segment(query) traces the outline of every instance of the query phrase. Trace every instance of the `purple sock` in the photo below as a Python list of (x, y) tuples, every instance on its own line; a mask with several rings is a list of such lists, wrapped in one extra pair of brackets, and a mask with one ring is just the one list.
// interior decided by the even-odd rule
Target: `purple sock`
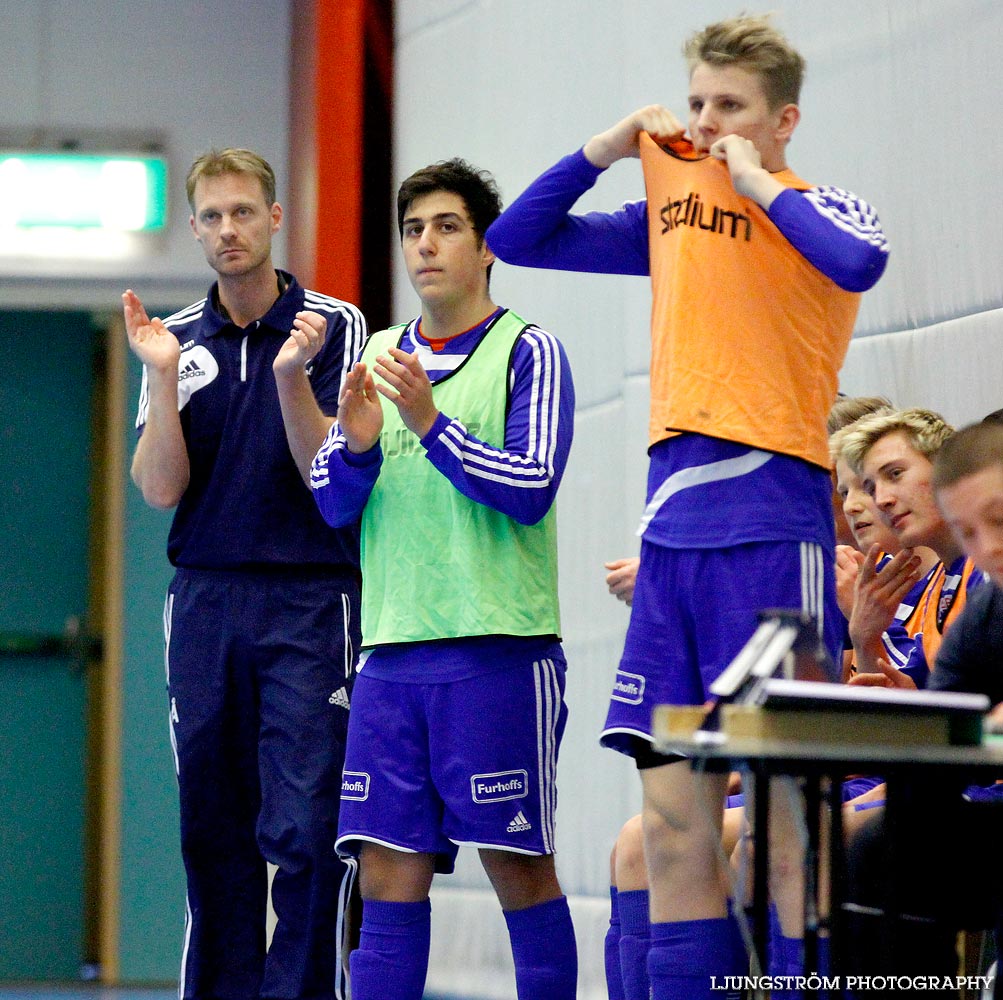
[(782, 932), (777, 909), (775, 904), (771, 902), (768, 907), (768, 936), (769, 958), (767, 965), (767, 972), (771, 975), (782, 975), (783, 964), (780, 956), (780, 940), (782, 936)]
[(732, 920), (723, 918), (650, 924), (651, 941), (648, 963), (652, 1000), (721, 1000), (735, 994), (737, 988), (727, 982), (728, 978), (743, 979), (749, 974), (747, 964), (736, 963), (737, 957), (734, 940), (735, 929)]
[(577, 992), (577, 948), (569, 909), (566, 897), (561, 897), (521, 910), (505, 912), (515, 969), (518, 1000), (575, 1000)]
[(649, 1000), (649, 981), (647, 961), (650, 944), (649, 895), (648, 890), (631, 890), (620, 893), (621, 936), (620, 941), (620, 964), (625, 1000)]
[(430, 942), (430, 903), (427, 899), (421, 902), (389, 902), (364, 900), (359, 947), (350, 956), (351, 993), (354, 1000), (383, 1000), (391, 995), (396, 1000), (421, 1000), (427, 973)]
[(610, 923), (605, 937), (604, 952), (604, 959), (607, 988), (608, 1000), (625, 1000), (624, 988), (621, 974), (619, 945), (621, 938), (621, 923), (618, 900), (618, 889), (614, 886), (610, 886)]

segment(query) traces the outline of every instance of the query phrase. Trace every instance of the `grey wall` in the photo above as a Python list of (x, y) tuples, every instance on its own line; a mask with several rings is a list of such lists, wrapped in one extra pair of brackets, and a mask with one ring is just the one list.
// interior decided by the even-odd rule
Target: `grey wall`
[[(113, 132), (128, 139), (144, 135), (160, 141), (168, 157), (171, 180), (168, 229), (162, 238), (138, 245), (139, 260), (91, 263), (0, 257), (0, 279), (4, 288), (4, 305), (62, 305), (118, 308), (117, 295), (127, 283), (141, 295), (164, 304), (184, 305), (205, 291), (206, 267), (189, 230), (183, 178), (194, 157), (211, 146), (242, 145), (258, 150), (272, 163), (281, 182), (287, 175), (290, 20), (287, 0), (211, 0), (202, 4), (191, 0), (31, 0), (0, 0), (0, 135), (39, 133), (59, 139)], [(284, 257), (284, 240), (280, 232), (276, 258)]]

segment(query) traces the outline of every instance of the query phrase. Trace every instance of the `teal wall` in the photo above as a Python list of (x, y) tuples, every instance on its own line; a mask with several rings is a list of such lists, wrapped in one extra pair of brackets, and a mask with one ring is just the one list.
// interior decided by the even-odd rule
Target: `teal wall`
[[(123, 675), (120, 954), (120, 979), (124, 982), (176, 981), (179, 967), (185, 912), (184, 870), (180, 860), (176, 777), (169, 738), (163, 643), (163, 602), (172, 571), (166, 556), (166, 541), (172, 513), (149, 509), (131, 480), (126, 485), (124, 545), (124, 630)], [(122, 428), (127, 456), (131, 459), (136, 439), (134, 421), (141, 376), (141, 365), (130, 355), (126, 428)]]
[[(5, 370), (0, 387), (0, 633), (63, 635), (67, 617), (85, 615), (88, 598), (88, 545), (93, 331), (86, 313), (0, 312), (0, 341), (3, 345)], [(0, 655), (0, 900), (0, 979), (75, 979), (82, 957), (84, 926), (83, 834), (85, 799), (85, 747), (86, 687), (84, 675), (66, 658), (35, 659)]]
[[(0, 312), (0, 336), (7, 368), (0, 389), (0, 632), (62, 634), (66, 618), (87, 611), (91, 461), (91, 402), (96, 380), (105, 374), (91, 362), (105, 332), (93, 329), (89, 313)], [(84, 954), (84, 827), (86, 763), (86, 683), (64, 659), (28, 659), (0, 656), (0, 900), (0, 980), (76, 980)], [(185, 890), (179, 847), (176, 786), (167, 724), (162, 629), (162, 602), (171, 571), (165, 553), (170, 514), (149, 509), (131, 482), (125, 482), (124, 631), (119, 951), (122, 982), (173, 982), (177, 978), (183, 930)], [(130, 355), (127, 425), (116, 429), (130, 458), (135, 442), (133, 421), (141, 368)]]

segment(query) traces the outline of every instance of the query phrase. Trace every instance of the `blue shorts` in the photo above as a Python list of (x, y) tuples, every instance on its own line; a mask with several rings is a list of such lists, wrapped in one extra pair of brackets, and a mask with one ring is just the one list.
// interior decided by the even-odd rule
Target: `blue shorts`
[(848, 802), (857, 797), (869, 791), (884, 781), (883, 777), (877, 776), (858, 776), (845, 779), (842, 785), (841, 796), (843, 803)]
[(556, 806), (556, 764), (568, 712), (563, 699), (566, 665), (558, 643), (552, 644), (553, 656), (462, 680), (439, 683), (396, 682), (369, 677), (363, 668), (356, 681), (349, 724), (337, 847), (342, 854), (356, 854), (362, 840), (404, 851), (435, 854), (437, 871), (452, 872), (458, 845), (506, 850), (531, 855), (553, 854)]
[(770, 608), (789, 608), (810, 613), (819, 621), (828, 651), (835, 662), (842, 643), (842, 620), (836, 601), (832, 555), (818, 544), (783, 541), (752, 543), (717, 549), (672, 549), (642, 541), (641, 557), (624, 651), (617, 673), (601, 743), (633, 756), (638, 739), (650, 744), (653, 708), (658, 704), (699, 705), (708, 700), (708, 688), (752, 636), (758, 624), (758, 612)]

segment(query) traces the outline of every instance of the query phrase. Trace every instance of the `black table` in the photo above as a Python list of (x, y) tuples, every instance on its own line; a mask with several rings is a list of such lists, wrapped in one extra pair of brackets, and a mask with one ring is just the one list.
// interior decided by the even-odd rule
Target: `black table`
[[(806, 740), (728, 738), (726, 734), (697, 732), (682, 736), (672, 718), (672, 706), (658, 706), (654, 715), (655, 748), (660, 752), (681, 754), (690, 759), (693, 767), (708, 770), (745, 770), (755, 779), (752, 831), (754, 846), (752, 909), (753, 943), (765, 971), (768, 949), (768, 892), (769, 778), (785, 775), (802, 779), (805, 801), (805, 823), (808, 836), (805, 893), (805, 973), (816, 972), (818, 932), (824, 927), (830, 932), (831, 976), (843, 975), (844, 967), (844, 938), (845, 861), (843, 852), (841, 782), (847, 774), (881, 774), (889, 784), (888, 809), (893, 809), (895, 780), (910, 774), (964, 776), (966, 782), (988, 784), (1003, 775), (1003, 736), (988, 736), (977, 746), (886, 745), (819, 742)], [(822, 804), (827, 805), (831, 821), (829, 852), (830, 876), (830, 907), (827, 921), (819, 915), (820, 813)], [(893, 884), (889, 886), (886, 912), (896, 913)]]

